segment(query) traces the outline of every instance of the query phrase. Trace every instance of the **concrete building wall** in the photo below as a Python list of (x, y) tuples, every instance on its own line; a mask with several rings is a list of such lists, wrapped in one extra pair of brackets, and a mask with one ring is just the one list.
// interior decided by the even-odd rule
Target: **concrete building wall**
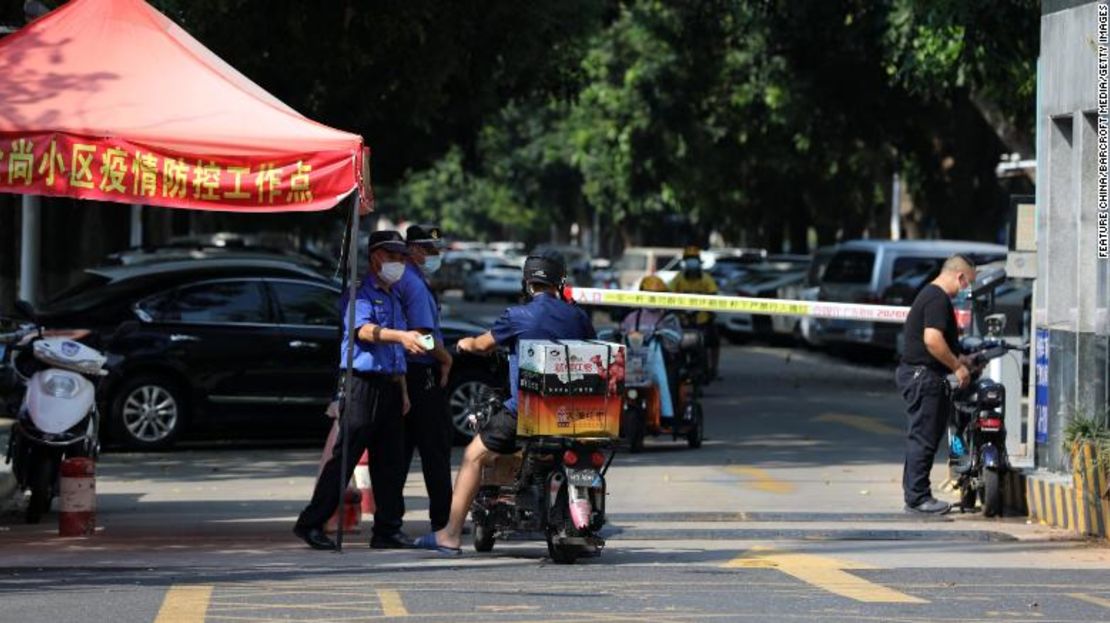
[(1097, 100), (1099, 3), (1068, 0), (1046, 0), (1042, 6), (1037, 145), (1038, 175), (1038, 274), (1035, 314), (1038, 326), (1049, 331), (1049, 440), (1038, 449), (1038, 464), (1051, 469), (1063, 469), (1066, 459), (1061, 447), (1064, 426), (1077, 414), (1107, 415), (1110, 381), (1110, 269), (1107, 261), (1097, 258)]

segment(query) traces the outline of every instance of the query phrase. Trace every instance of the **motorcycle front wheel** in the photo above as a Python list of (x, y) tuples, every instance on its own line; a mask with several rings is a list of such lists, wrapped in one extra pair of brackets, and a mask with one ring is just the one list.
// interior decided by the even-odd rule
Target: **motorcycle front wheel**
[(643, 411), (637, 407), (629, 407), (624, 410), (622, 428), (622, 433), (629, 445), (629, 449), (631, 453), (639, 453), (643, 451), (646, 431), (645, 432), (646, 425)]
[(49, 512), (53, 501), (58, 466), (53, 456), (48, 453), (40, 453), (36, 452), (31, 455), (28, 467), (28, 482), (31, 494), (25, 513), (25, 522), (29, 524), (36, 524), (40, 522), (43, 516)]
[(474, 532), (474, 547), (477, 552), (489, 552), (493, 550), (495, 544), (494, 529), (492, 523), (487, 520), (475, 521), (473, 526)]
[(687, 436), (688, 447), (692, 449), (701, 448), (704, 437), (704, 415), (700, 403), (694, 403), (688, 406), (693, 410), (692, 418), (693, 422)]

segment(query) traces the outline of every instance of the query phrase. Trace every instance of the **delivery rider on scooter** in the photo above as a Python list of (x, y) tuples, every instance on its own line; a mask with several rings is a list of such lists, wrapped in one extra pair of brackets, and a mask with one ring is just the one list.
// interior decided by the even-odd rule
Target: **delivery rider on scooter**
[[(659, 392), (661, 418), (674, 418), (675, 407), (670, 390), (669, 376), (666, 363), (668, 354), (672, 355), (678, 351), (682, 334), (682, 327), (678, 316), (669, 310), (654, 308), (642, 308), (629, 313), (621, 322), (621, 332), (625, 337), (626, 343), (635, 342), (649, 349), (647, 364), (648, 370)], [(642, 280), (640, 290), (648, 292), (669, 292), (665, 282), (657, 275), (648, 275)]]
[(478, 432), (465, 451), (455, 484), (448, 523), (443, 529), (425, 535), (416, 541), (415, 547), (450, 554), (459, 554), (464, 521), (479, 490), (482, 466), (490, 463), (500, 454), (514, 454), (518, 449), (516, 442), (518, 373), (519, 365), (516, 349), (519, 340), (593, 339), (596, 334), (588, 315), (580, 308), (567, 302), (560, 296), (565, 280), (565, 264), (559, 259), (548, 256), (531, 256), (526, 259), (523, 269), (522, 288), (526, 303), (506, 309), (490, 330), (478, 336), (463, 338), (456, 347), (461, 353), (490, 354), (500, 345), (510, 350), (509, 369), (511, 394), (503, 409), (496, 410), (481, 424)]

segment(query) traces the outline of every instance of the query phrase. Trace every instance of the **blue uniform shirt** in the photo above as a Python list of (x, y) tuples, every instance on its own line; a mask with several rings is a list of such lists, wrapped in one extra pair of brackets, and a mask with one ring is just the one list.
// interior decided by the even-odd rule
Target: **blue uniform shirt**
[(563, 301), (548, 293), (539, 293), (527, 304), (508, 308), (498, 319), (491, 330), (492, 335), (497, 344), (509, 348), (510, 378), (511, 397), (505, 402), (506, 408), (515, 413), (517, 408), (519, 365), (517, 346), (519, 340), (595, 339), (596, 333), (588, 316), (582, 309)]
[[(440, 310), (438, 301), (418, 267), (408, 263), (400, 280), (392, 288), (399, 298), (407, 325), (411, 329), (430, 329), (437, 342), (442, 342), (442, 334), (440, 328)], [(419, 355), (406, 354), (408, 361), (425, 365), (436, 364), (435, 358), (429, 354)]]
[[(355, 330), (370, 322), (385, 329), (403, 330), (407, 329), (400, 302), (395, 292), (384, 289), (379, 285), (375, 276), (367, 274), (357, 290), (355, 305)], [(357, 339), (354, 343), (354, 357), (353, 366), (356, 371), (392, 375), (404, 374), (406, 370), (405, 351), (401, 345), (392, 343), (370, 343)], [(348, 294), (345, 290), (340, 300), (340, 305), (344, 328), (344, 332), (340, 355), (340, 369), (346, 369), (346, 347), (352, 335), (348, 323), (346, 304)]]

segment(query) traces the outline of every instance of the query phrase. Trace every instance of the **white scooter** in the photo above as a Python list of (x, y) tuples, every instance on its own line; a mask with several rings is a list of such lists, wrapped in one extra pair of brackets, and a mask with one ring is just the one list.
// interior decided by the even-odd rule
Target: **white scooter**
[[(96, 385), (106, 373), (105, 366), (107, 359), (102, 353), (76, 341), (75, 332), (46, 332), (37, 323), (0, 335), (0, 348), (9, 350), (6, 358), (16, 386), (23, 394), (9, 438), (6, 461), (12, 464), (12, 471), (21, 490), (30, 490), (31, 496), (25, 515), (26, 523), (38, 523), (49, 509), (56, 494), (61, 461), (71, 457), (96, 457), (99, 452), (99, 416), (96, 403)], [(33, 313), (28, 306), (20, 304), (20, 310), (33, 319)]]

